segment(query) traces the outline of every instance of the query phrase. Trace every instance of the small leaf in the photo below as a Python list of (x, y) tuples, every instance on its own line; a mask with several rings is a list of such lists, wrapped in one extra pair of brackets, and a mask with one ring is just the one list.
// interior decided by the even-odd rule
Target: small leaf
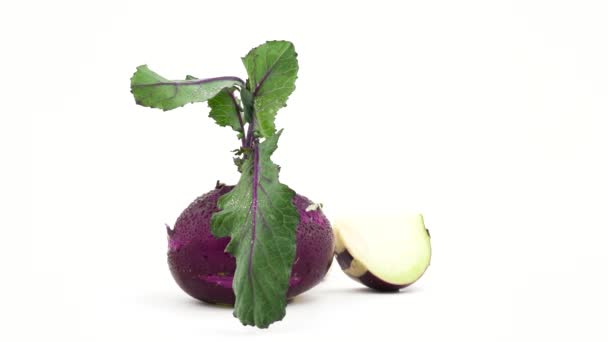
[(278, 167), (271, 161), (270, 156), (277, 147), (277, 142), (281, 131), (255, 146), (241, 166), (243, 174), (235, 188), (220, 198), (218, 202), (219, 211), (212, 216), (212, 233), (217, 237), (231, 236), (231, 240), (225, 250), (236, 258), (237, 266), (233, 281), (233, 287), (236, 298), (234, 314), (244, 324), (265, 328), (284, 317), (286, 304), (286, 294), (296, 249), (296, 228), (300, 217), (292, 202), (295, 192), (278, 181)]
[(241, 98), (243, 105), (245, 121), (249, 123), (252, 121), (253, 109), (253, 96), (249, 90), (245, 88), (241, 88)]
[(131, 80), (131, 90), (135, 98), (137, 104), (148, 107), (170, 110), (184, 105), (190, 103), (206, 101), (219, 93), (222, 89), (234, 86), (243, 86), (243, 81), (236, 77), (221, 77), (205, 79), (195, 79), (190, 76), (187, 80), (171, 81), (166, 79), (149, 69), (145, 64), (138, 67)]
[(297, 77), (298, 67), (297, 55), (293, 43), (286, 41), (270, 41), (253, 49), (242, 59), (247, 71), (249, 79), (249, 87), (252, 92), (256, 122), (256, 127), (262, 137), (269, 137), (275, 133), (274, 119), (278, 110), (286, 105), (286, 101), (295, 88), (295, 81)]
[(239, 101), (234, 94), (235, 88), (228, 88), (221, 91), (215, 96), (208, 100), (208, 104), (211, 109), (209, 115), (219, 125), (224, 127), (229, 126), (235, 131), (244, 134), (243, 123)]

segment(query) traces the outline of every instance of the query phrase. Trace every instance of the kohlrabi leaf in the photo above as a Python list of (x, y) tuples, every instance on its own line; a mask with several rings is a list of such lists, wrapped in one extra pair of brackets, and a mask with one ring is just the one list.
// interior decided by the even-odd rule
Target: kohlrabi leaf
[(221, 126), (230, 126), (233, 130), (238, 132), (242, 135), (244, 134), (243, 121), (241, 114), (240, 102), (234, 94), (235, 88), (227, 88), (221, 91), (207, 102), (210, 108), (209, 118), (210, 117), (215, 120), (216, 123)]
[(195, 79), (190, 76), (185, 80), (172, 81), (168, 80), (149, 69), (145, 64), (138, 67), (131, 80), (131, 90), (135, 98), (137, 104), (148, 107), (170, 110), (184, 105), (190, 103), (206, 101), (218, 94), (222, 89), (237, 86), (243, 86), (243, 81), (237, 77), (221, 77), (205, 79)]
[(242, 175), (236, 187), (220, 198), (218, 204), (220, 211), (212, 216), (212, 233), (217, 237), (228, 236), (232, 238), (225, 250), (236, 258), (237, 266), (233, 281), (233, 287), (236, 297), (234, 314), (245, 325), (253, 325), (264, 329), (272, 323), (281, 319), (285, 316), (286, 295), (289, 285), (289, 280), (296, 249), (296, 228), (300, 217), (292, 202), (295, 192), (278, 181), (278, 166), (271, 161), (270, 156), (277, 147), (277, 141), (281, 132), (278, 133), (255, 145), (242, 166)]
[(248, 74), (249, 87), (252, 93), (254, 105), (256, 128), (260, 136), (269, 137), (275, 133), (275, 117), (278, 110), (286, 105), (287, 98), (294, 91), (298, 68), (297, 54), (292, 43), (287, 41), (270, 41), (253, 49), (242, 59)]
[(246, 122), (250, 123), (253, 119), (253, 97), (251, 93), (248, 89), (244, 88), (242, 88), (240, 93), (243, 106), (244, 117)]

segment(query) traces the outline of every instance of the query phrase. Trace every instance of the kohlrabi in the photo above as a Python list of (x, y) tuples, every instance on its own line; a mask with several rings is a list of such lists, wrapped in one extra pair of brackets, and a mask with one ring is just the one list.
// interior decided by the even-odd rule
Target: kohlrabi
[[(168, 229), (169, 246), (168, 259), (171, 272), (178, 285), (187, 293), (200, 300), (216, 304), (235, 305), (235, 296), (232, 286), (236, 265), (235, 259), (224, 251), (231, 238), (215, 238), (211, 231), (211, 215), (218, 211), (217, 200), (223, 195), (231, 191), (234, 187), (218, 183), (215, 189), (198, 198), (185, 209), (177, 220), (173, 230)], [(309, 209), (315, 205), (304, 196), (296, 194), (292, 201), (298, 210), (299, 220), (296, 230), (296, 256), (291, 271), (288, 290), (286, 295), (288, 299), (296, 296), (319, 284), (330, 266), (334, 247), (330, 225), (321, 211)]]
[(287, 299), (305, 291), (317, 284), (326, 273), (331, 263), (334, 250), (334, 241), (331, 227), (320, 208), (279, 181), (279, 167), (269, 159), (276, 148), (281, 132), (276, 130), (274, 121), (278, 110), (285, 106), (289, 95), (294, 91), (298, 68), (297, 56), (293, 44), (286, 41), (270, 41), (252, 50), (242, 59), (248, 76), (247, 81), (232, 76), (200, 79), (188, 75), (185, 80), (173, 81), (156, 74), (144, 65), (139, 67), (131, 79), (131, 90), (138, 105), (169, 110), (196, 102), (207, 102), (210, 108), (209, 116), (219, 125), (229, 127), (237, 133), (239, 144), (234, 161), (242, 177), (235, 186), (218, 185), (215, 189), (194, 201), (179, 217), (173, 230), (168, 228), (169, 240), (169, 262), (172, 274), (182, 289), (194, 297), (206, 301), (234, 305), (234, 315), (244, 324), (264, 328), (284, 317)]

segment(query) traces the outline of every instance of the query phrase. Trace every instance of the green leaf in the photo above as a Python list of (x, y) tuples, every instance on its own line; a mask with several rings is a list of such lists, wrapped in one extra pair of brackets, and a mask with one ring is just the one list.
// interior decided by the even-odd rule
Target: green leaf
[(249, 86), (254, 98), (254, 107), (256, 122), (256, 127), (261, 136), (269, 137), (275, 133), (274, 119), (278, 110), (285, 106), (289, 95), (294, 91), (298, 68), (297, 54), (292, 43), (287, 41), (270, 41), (253, 49), (242, 59), (249, 77)]
[(236, 77), (221, 77), (205, 79), (194, 79), (190, 75), (186, 80), (172, 81), (166, 79), (149, 69), (145, 64), (138, 67), (131, 80), (131, 91), (135, 97), (136, 103), (143, 106), (168, 110), (183, 106), (189, 103), (200, 102), (204, 102), (218, 94), (222, 89), (234, 86), (243, 86), (243, 81)]
[(239, 101), (234, 94), (235, 88), (228, 88), (221, 91), (215, 96), (208, 100), (208, 104), (211, 109), (209, 115), (219, 125), (224, 127), (229, 126), (235, 131), (244, 134), (243, 123)]
[(286, 294), (296, 249), (296, 228), (300, 217), (292, 202), (295, 192), (278, 181), (278, 166), (271, 161), (270, 156), (277, 147), (277, 143), (281, 131), (255, 146), (242, 166), (242, 175), (236, 187), (220, 198), (217, 205), (221, 210), (212, 216), (212, 233), (217, 237), (231, 236), (231, 240), (225, 250), (236, 258), (237, 266), (233, 282), (236, 298), (234, 314), (245, 325), (253, 325), (264, 329), (285, 316)]

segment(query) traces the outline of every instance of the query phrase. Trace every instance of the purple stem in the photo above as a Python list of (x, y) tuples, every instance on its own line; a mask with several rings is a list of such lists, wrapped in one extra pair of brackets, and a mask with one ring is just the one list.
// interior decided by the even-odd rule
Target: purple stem
[(176, 86), (181, 85), (196, 85), (208, 83), (216, 81), (236, 81), (241, 83), (241, 85), (244, 85), (244, 81), (238, 77), (230, 76), (221, 76), (223, 77), (218, 77), (203, 79), (190, 80), (182, 81), (176, 81), (160, 82), (145, 84), (137, 84), (132, 86), (137, 87), (160, 86), (165, 85), (172, 85)]
[(253, 97), (257, 96), (259, 90), (264, 82), (268, 77), (274, 67), (274, 64), (272, 67), (268, 69), (256, 86), (256, 87), (253, 93)]
[(242, 137), (241, 136), (242, 143), (242, 147), (246, 147), (246, 141), (244, 125), (243, 120), (241, 114), (241, 109), (238, 104), (235, 97), (234, 96), (233, 92), (229, 91), (228, 92), (228, 93), (230, 97), (235, 108), (241, 129)]
[(247, 142), (246, 147), (253, 148), (254, 136), (255, 118), (255, 114), (252, 114), (251, 122), (249, 123), (248, 127), (247, 138)]
[(252, 262), (256, 236), (257, 212), (257, 207), (258, 195), (257, 191), (259, 179), (259, 150), (257, 146), (255, 146), (253, 152), (253, 160), (254, 166), (253, 172), (253, 176), (252, 203), (252, 225), (251, 236), (250, 249), (248, 263), (248, 277), (251, 282), (252, 280)]

